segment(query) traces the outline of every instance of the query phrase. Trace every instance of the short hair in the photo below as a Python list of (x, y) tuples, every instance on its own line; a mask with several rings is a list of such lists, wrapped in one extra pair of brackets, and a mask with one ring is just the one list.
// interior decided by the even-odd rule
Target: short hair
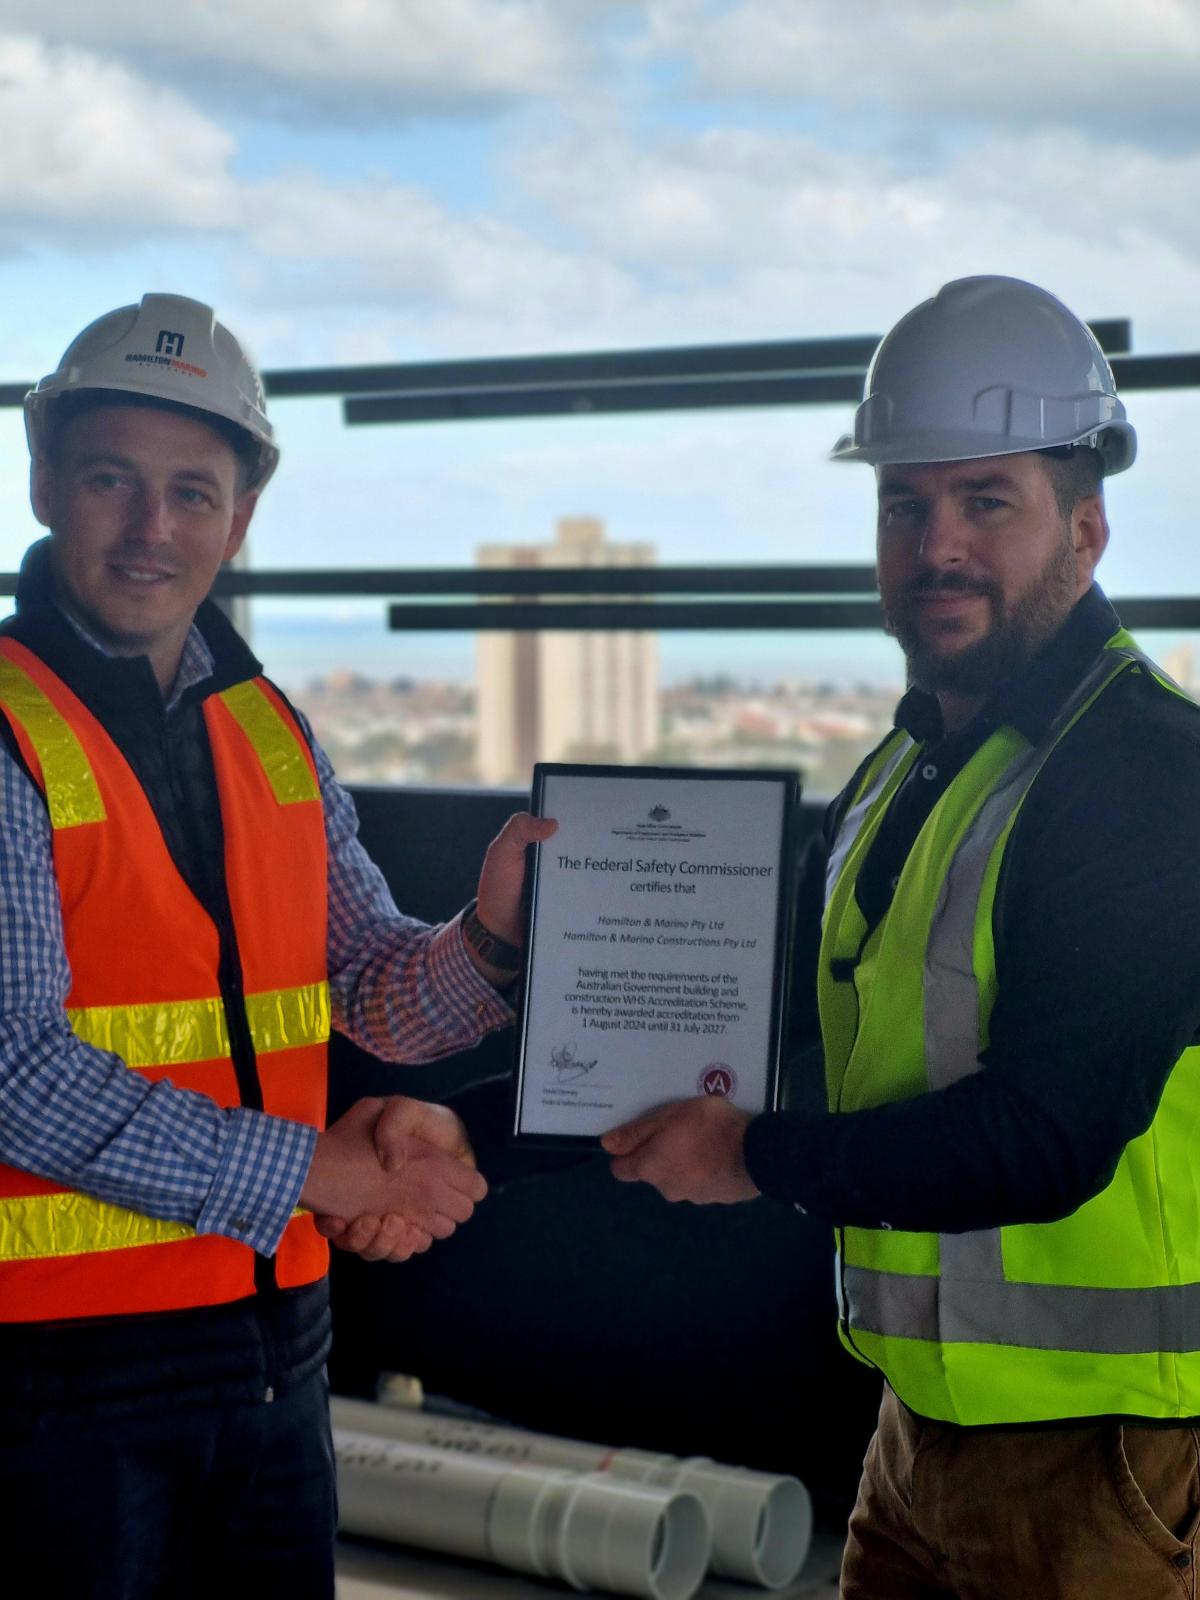
[(1069, 518), (1081, 499), (1103, 494), (1104, 458), (1099, 450), (1085, 445), (1067, 445), (1052, 447), (1036, 452), (1042, 460), (1053, 489), (1059, 511), (1064, 519)]
[(237, 490), (239, 494), (245, 491), (261, 460), (261, 446), (249, 432), (228, 419), (206, 410), (171, 400), (134, 392), (96, 388), (88, 388), (64, 392), (48, 406), (45, 452), (50, 460), (56, 462), (62, 433), (66, 425), (77, 417), (98, 409), (114, 406), (168, 411), (202, 423), (229, 445), (237, 460)]

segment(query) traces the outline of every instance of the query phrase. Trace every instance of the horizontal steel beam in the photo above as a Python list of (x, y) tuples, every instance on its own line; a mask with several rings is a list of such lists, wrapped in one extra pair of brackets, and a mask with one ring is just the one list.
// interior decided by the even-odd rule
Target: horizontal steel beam
[[(416, 631), (679, 630), (855, 629), (879, 627), (881, 616), (875, 594), (874, 568), (865, 564), (784, 566), (500, 569), (404, 569), (222, 570), (213, 591), (220, 597), (388, 598), (398, 595), (475, 595), (499, 597), (476, 604), (394, 605), (388, 608), (389, 627)], [(1125, 624), (1133, 629), (1200, 630), (1200, 596), (1159, 596), (1113, 601)], [(698, 601), (632, 599), (547, 602), (529, 598), (537, 595), (712, 596)], [(15, 594), (17, 573), (0, 573), (0, 597)]]
[(477, 594), (490, 596), (703, 594), (719, 596), (760, 594), (764, 596), (870, 594), (876, 590), (872, 565), (656, 566), (621, 568), (593, 568), (301, 569), (281, 570), (224, 568), (213, 590), (220, 596), (347, 595), (376, 596)]
[[(415, 393), (517, 386), (551, 387), (609, 381), (683, 380), (720, 376), (745, 378), (770, 374), (814, 374), (842, 369), (865, 370), (882, 336), (873, 334), (795, 340), (545, 354), (438, 362), (277, 371), (264, 375), (268, 393), (278, 395)], [(1132, 341), (1131, 321), (1115, 317), (1090, 324), (1102, 348), (1109, 354), (1130, 351)]]
[(1132, 629), (1200, 630), (1200, 597), (1147, 597), (1112, 600), (1113, 605), (1125, 626)]
[[(539, 632), (544, 631), (793, 631), (880, 629), (883, 619), (878, 600), (812, 599), (787, 601), (712, 601), (693, 603), (662, 601), (551, 603), (512, 602), (472, 605), (394, 605), (388, 608), (388, 627), (395, 631)], [(1200, 598), (1156, 598), (1121, 600), (1113, 602), (1124, 624), (1132, 629), (1200, 629)]]
[[(370, 398), (349, 398), (343, 401), (344, 421), (350, 426), (389, 423), (449, 422), (703, 409), (854, 403), (862, 397), (866, 367), (840, 371), (710, 376), (700, 378), (581, 380), (575, 383), (493, 385), (485, 387), (404, 392)], [(1116, 380), (1121, 391), (1200, 388), (1200, 352), (1157, 356), (1123, 356), (1112, 359)]]
[(1112, 359), (1113, 373), (1120, 391), (1139, 390), (1157, 390), (1200, 387), (1200, 352), (1157, 355), (1117, 356)]
[(583, 381), (573, 385), (513, 386), (344, 399), (342, 416), (348, 426), (385, 423), (459, 422), (553, 416), (623, 414), (639, 412), (848, 403), (861, 399), (865, 367), (842, 372), (761, 376), (735, 375), (694, 379)]
[(493, 632), (572, 631), (739, 631), (879, 628), (882, 618), (878, 601), (810, 599), (793, 601), (689, 602), (667, 601), (613, 601), (589, 603), (515, 601), (488, 604), (394, 605), (388, 608), (388, 628), (408, 632), (451, 631)]
[(541, 387), (586, 382), (668, 380), (865, 368), (879, 340), (877, 336), (850, 336), (839, 338), (540, 354), (419, 363), (402, 363), (272, 372), (263, 379), (272, 397), (323, 394), (366, 395), (525, 386)]
[[(769, 375), (812, 376), (850, 370), (860, 378), (882, 336), (850, 336), (813, 339), (550, 354), (431, 362), (269, 370), (262, 375), (267, 394), (272, 398), (462, 392), (484, 389), (557, 388), (613, 382), (686, 381), (720, 377), (747, 380)], [(1132, 326), (1128, 318), (1100, 319), (1090, 325), (1108, 354), (1130, 351)], [(0, 383), (0, 406), (20, 406), (32, 382)]]

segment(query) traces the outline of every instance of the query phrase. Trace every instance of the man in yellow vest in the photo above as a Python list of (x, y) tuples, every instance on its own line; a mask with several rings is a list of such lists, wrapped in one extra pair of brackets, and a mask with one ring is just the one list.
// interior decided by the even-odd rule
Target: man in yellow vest
[(488, 851), (475, 905), (439, 929), (403, 916), (357, 840), (354, 808), (308, 728), (207, 595), (221, 564), (235, 555), (279, 456), (255, 367), (208, 307), (176, 295), (149, 295), (90, 324), (26, 401), (34, 513), (50, 532), (24, 559), (14, 616), (0, 626), (0, 1510), (8, 1567), (48, 1596), (331, 1596), (335, 1493), (324, 1367), (328, 1346), (327, 1239), (374, 1259), (404, 1260), (467, 1220), (486, 1189), (454, 1113), (402, 1097), (364, 1101), (324, 1129), (326, 1043), (332, 1024), (387, 1060), (428, 1060), (466, 1047), (511, 1018), (499, 992), (517, 973), (524, 846), (552, 825), (514, 817)]
[(884, 1400), (850, 1527), (840, 1592), (849, 1600), (1150, 1600), (1195, 1594), (1200, 1481), (1200, 883), (1200, 712), (1137, 648), (1092, 580), (1109, 535), (1102, 479), (1133, 464), (1136, 439), (1092, 333), (1047, 291), (1014, 279), (981, 276), (951, 283), (902, 319), (877, 349), (853, 430), (833, 456), (875, 466), (878, 497), (877, 567), (887, 625), (905, 650), (910, 684), (890, 733), (834, 803), (802, 892), (796, 1008), (815, 993), (830, 1113), (782, 1112), (754, 1117), (711, 1097), (666, 1106), (604, 1139), (619, 1178), (651, 1182), (670, 1199), (735, 1202), (763, 1194), (798, 1205), (836, 1226), (842, 1340), (886, 1378)]

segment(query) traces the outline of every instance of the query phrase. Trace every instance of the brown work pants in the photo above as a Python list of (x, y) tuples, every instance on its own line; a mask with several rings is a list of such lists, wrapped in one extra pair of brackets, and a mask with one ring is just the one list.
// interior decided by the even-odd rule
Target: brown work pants
[(851, 1516), (840, 1590), (843, 1600), (1184, 1600), (1196, 1600), (1197, 1525), (1200, 1521), (1200, 1430), (1190, 1427), (1147, 1427), (1113, 1422), (1076, 1427), (1020, 1430), (963, 1429), (917, 1418), (886, 1388), (877, 1431), (868, 1449), (857, 1503)]

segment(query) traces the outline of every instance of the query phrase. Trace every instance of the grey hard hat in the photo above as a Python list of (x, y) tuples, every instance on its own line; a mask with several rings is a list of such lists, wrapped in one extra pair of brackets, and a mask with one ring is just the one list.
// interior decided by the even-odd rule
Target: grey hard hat
[(1080, 444), (1098, 449), (1107, 475), (1127, 469), (1136, 457), (1136, 436), (1117, 393), (1111, 368), (1091, 330), (1054, 296), (1029, 282), (1002, 276), (977, 276), (953, 281), (904, 316), (880, 342), (870, 365), (852, 433), (837, 441), (831, 459), (875, 464), (961, 460)]

